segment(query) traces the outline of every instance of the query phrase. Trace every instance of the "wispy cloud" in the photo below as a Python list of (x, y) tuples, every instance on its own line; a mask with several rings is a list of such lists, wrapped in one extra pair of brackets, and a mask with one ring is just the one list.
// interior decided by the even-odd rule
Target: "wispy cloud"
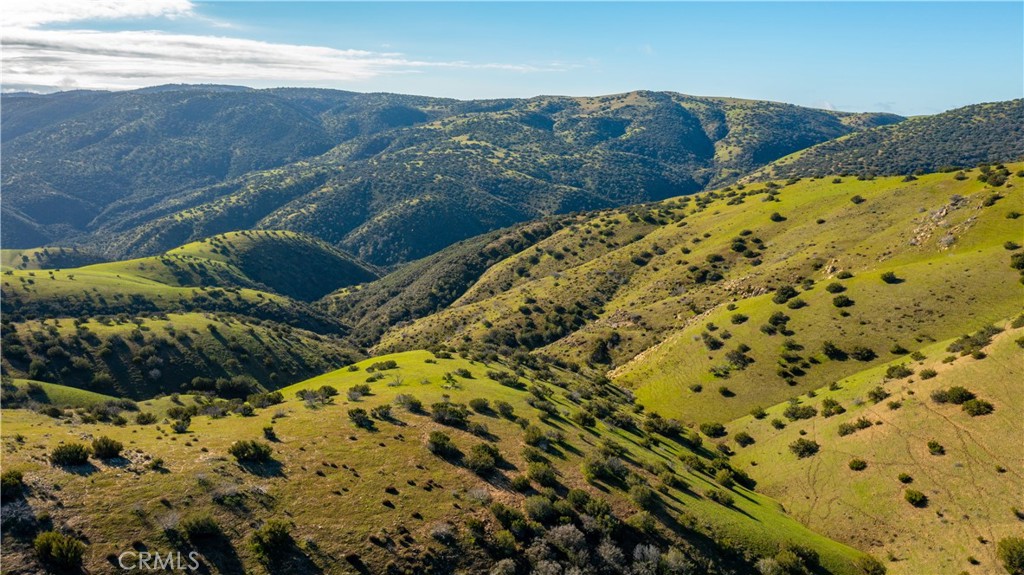
[(535, 65), (458, 61), (433, 61), (418, 59), (399, 53), (275, 43), (224, 36), (180, 34), (149, 30), (48, 29), (47, 24), (154, 18), (198, 18), (193, 4), (187, 0), (103, 0), (70, 2), (62, 0), (43, 0), (35, 3), (17, 2), (5, 17), (3, 36), (3, 89), (128, 89), (164, 83), (237, 83), (291, 85), (311, 84), (324, 85), (364, 80), (386, 74), (416, 73), (431, 69), (449, 68), (501, 70), (520, 73), (556, 71), (570, 68), (562, 64)]

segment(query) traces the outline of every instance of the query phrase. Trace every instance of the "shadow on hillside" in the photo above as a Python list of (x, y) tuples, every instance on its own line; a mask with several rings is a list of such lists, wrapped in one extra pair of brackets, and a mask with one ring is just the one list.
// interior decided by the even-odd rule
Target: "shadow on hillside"
[(271, 459), (265, 462), (239, 462), (238, 465), (245, 471), (251, 474), (264, 478), (275, 477), (286, 478), (287, 476), (283, 470), (283, 466), (279, 461)]
[(56, 467), (65, 472), (81, 476), (90, 476), (100, 471), (99, 468), (90, 462), (79, 465), (71, 465), (65, 466), (57, 465)]
[[(244, 573), (245, 569), (230, 539), (221, 534), (198, 541), (191, 547), (200, 553), (205, 561), (214, 567), (217, 573)], [(201, 563), (197, 573), (211, 573), (207, 565)]]

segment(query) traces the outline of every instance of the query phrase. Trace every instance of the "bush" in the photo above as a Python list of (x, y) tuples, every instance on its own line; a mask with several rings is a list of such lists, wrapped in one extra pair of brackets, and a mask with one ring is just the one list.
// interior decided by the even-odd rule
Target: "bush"
[(918, 490), (909, 489), (904, 492), (904, 497), (906, 501), (915, 507), (924, 507), (928, 504), (928, 499), (926, 495)]
[(551, 487), (557, 485), (557, 477), (554, 469), (549, 464), (542, 462), (532, 462), (527, 465), (527, 477), (542, 486)]
[(927, 443), (930, 454), (938, 456), (945, 454), (945, 450), (943, 446), (936, 441), (932, 440)]
[(888, 284), (897, 284), (903, 281), (897, 277), (895, 273), (891, 271), (887, 271), (880, 275), (882, 281)]
[(395, 396), (394, 403), (412, 413), (419, 413), (423, 411), (422, 401), (412, 395), (406, 394), (399, 394)]
[(803, 405), (791, 404), (784, 410), (783, 415), (792, 421), (812, 418), (817, 414), (817, 410), (813, 406), (807, 405)]
[(524, 511), (529, 518), (540, 523), (547, 523), (553, 521), (556, 517), (556, 512), (550, 500), (546, 497), (539, 495), (526, 497), (524, 504)]
[(205, 514), (192, 516), (185, 519), (180, 523), (179, 528), (183, 536), (190, 541), (213, 538), (218, 536), (221, 532), (219, 526), (211, 516)]
[(509, 403), (505, 401), (501, 400), (494, 400), (494, 407), (499, 414), (503, 417), (511, 419), (514, 415), (514, 410), (513, 406)]
[(848, 465), (851, 470), (857, 471), (861, 471), (867, 468), (867, 463), (864, 459), (854, 458), (849, 461)]
[(997, 545), (997, 555), (1006, 570), (1012, 575), (1024, 575), (1024, 538), (1018, 537), (1008, 537), (999, 541)]
[(642, 510), (651, 510), (656, 506), (659, 500), (657, 495), (653, 489), (643, 484), (636, 484), (631, 487), (629, 491), (629, 495), (632, 501)]
[(482, 398), (474, 398), (468, 402), (469, 407), (474, 411), (482, 414), (491, 412), (490, 402), (486, 399)]
[(515, 491), (520, 492), (525, 492), (529, 491), (532, 487), (530, 480), (524, 475), (516, 475), (511, 478), (510, 482), (511, 486)]
[(853, 306), (855, 302), (847, 296), (843, 295), (838, 295), (833, 298), (833, 305), (838, 308), (843, 308)]
[(789, 447), (790, 451), (795, 454), (799, 458), (805, 458), (815, 455), (820, 450), (820, 446), (817, 442), (803, 438), (800, 438), (790, 444)]
[(24, 486), (23, 475), (20, 471), (7, 469), (0, 476), (0, 498), (9, 501), (21, 496), (24, 490)]
[(891, 395), (881, 386), (877, 386), (868, 392), (868, 398), (874, 403), (879, 403), (889, 397)]
[(347, 414), (349, 418), (357, 427), (367, 429), (374, 429), (374, 424), (367, 411), (361, 408), (348, 409)]
[(431, 416), (434, 421), (442, 424), (457, 427), (461, 427), (465, 425), (469, 416), (469, 412), (465, 405), (448, 402), (438, 402), (431, 405)]
[(972, 399), (962, 403), (962, 409), (972, 417), (986, 415), (992, 413), (994, 410), (994, 405), (987, 401), (979, 399)]
[(93, 440), (92, 447), (93, 454), (96, 458), (105, 460), (119, 457), (123, 448), (123, 444), (106, 436)]
[(59, 466), (68, 466), (83, 465), (87, 462), (89, 454), (88, 448), (84, 445), (76, 443), (71, 443), (57, 446), (51, 453), (49, 457), (51, 464)]
[(478, 475), (487, 475), (495, 469), (498, 457), (498, 452), (496, 448), (487, 444), (479, 444), (472, 447), (469, 454), (464, 460), (465, 466)]
[(700, 424), (700, 431), (707, 436), (713, 438), (723, 437), (728, 434), (723, 424), (714, 422)]
[(442, 457), (452, 455), (458, 451), (451, 439), (447, 434), (439, 431), (432, 431), (429, 436), (426, 445), (429, 452)]
[(276, 519), (270, 519), (260, 528), (255, 531), (250, 540), (251, 548), (258, 559), (262, 562), (266, 563), (274, 560), (292, 544), (289, 525), (284, 521)]
[(238, 462), (264, 462), (270, 460), (272, 452), (270, 445), (254, 440), (241, 440), (232, 444), (228, 450), (229, 454), (235, 457)]
[(901, 473), (898, 475), (898, 479), (901, 483), (906, 484), (908, 484), (913, 482), (913, 480), (912, 476), (906, 473)]
[(922, 370), (917, 374), (921, 380), (926, 380), (931, 379), (937, 376), (937, 371), (933, 369), (927, 368)]
[(755, 443), (754, 438), (748, 433), (743, 431), (736, 434), (734, 438), (737, 444), (742, 447), (745, 447)]
[(838, 294), (844, 292), (847, 288), (842, 284), (838, 282), (832, 282), (825, 287), (826, 291), (833, 294)]
[(872, 349), (861, 346), (855, 346), (849, 353), (850, 357), (856, 360), (866, 362), (874, 359), (878, 356)]
[(710, 489), (705, 492), (705, 496), (709, 499), (723, 506), (730, 507), (734, 505), (734, 499), (732, 495), (720, 489)]
[(83, 557), (85, 552), (85, 546), (81, 541), (54, 531), (48, 531), (38, 534), (33, 543), (36, 555), (41, 562), (59, 571), (76, 572), (81, 569)]
[(914, 371), (903, 364), (898, 364), (896, 365), (892, 365), (887, 368), (886, 377), (890, 379), (901, 379), (913, 375)]
[(154, 414), (149, 412), (141, 412), (136, 415), (135, 420), (138, 425), (149, 425), (157, 422), (157, 416)]

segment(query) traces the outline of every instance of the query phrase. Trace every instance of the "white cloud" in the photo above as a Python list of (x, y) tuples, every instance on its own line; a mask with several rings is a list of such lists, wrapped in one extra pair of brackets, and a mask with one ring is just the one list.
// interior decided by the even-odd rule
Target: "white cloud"
[(3, 84), (5, 90), (20, 89), (43, 90), (78, 88), (107, 89), (129, 89), (167, 83), (234, 83), (266, 85), (330, 85), (367, 79), (386, 74), (411, 73), (440, 68), (488, 69), (515, 72), (555, 71), (568, 68), (560, 63), (542, 66), (459, 61), (437, 62), (415, 59), (396, 53), (265, 42), (231, 37), (169, 33), (153, 30), (104, 31), (85, 29), (46, 29), (47, 24), (119, 19), (197, 17), (189, 0), (92, 0), (88, 1), (43, 0), (32, 3), (18, 1), (5, 17), (3, 36)]
[(13, 28), (37, 27), (44, 24), (63, 23), (90, 20), (115, 20), (148, 18), (194, 16), (194, 6), (190, 0), (6, 0), (5, 5), (3, 26)]

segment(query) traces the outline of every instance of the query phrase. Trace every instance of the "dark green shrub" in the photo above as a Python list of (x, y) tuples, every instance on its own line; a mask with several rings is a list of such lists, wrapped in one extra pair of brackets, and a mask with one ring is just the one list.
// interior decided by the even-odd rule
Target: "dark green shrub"
[(755, 443), (754, 438), (748, 433), (743, 431), (736, 434), (734, 438), (737, 444), (742, 447), (745, 447)]
[(897, 277), (895, 273), (891, 271), (887, 271), (880, 275), (883, 282), (890, 284), (895, 284), (900, 283), (904, 281)]
[(523, 493), (529, 491), (532, 487), (530, 480), (524, 475), (516, 475), (511, 478), (510, 482), (511, 486), (515, 491)]
[(463, 427), (467, 422), (469, 415), (469, 411), (465, 405), (448, 402), (438, 402), (431, 405), (431, 416), (434, 421), (442, 424), (457, 427)]
[(927, 368), (922, 370), (917, 374), (921, 380), (926, 380), (931, 379), (937, 376), (937, 371), (933, 369)]
[(543, 524), (551, 522), (558, 517), (550, 500), (546, 497), (539, 495), (534, 495), (526, 498), (524, 502), (524, 511), (529, 518)]
[(220, 535), (221, 531), (215, 520), (209, 515), (204, 514), (202, 515), (195, 515), (182, 520), (179, 526), (182, 535), (187, 539), (194, 542), (198, 540), (214, 538)]
[(464, 462), (467, 468), (479, 475), (486, 475), (492, 472), (496, 467), (498, 456), (498, 452), (496, 448), (488, 444), (479, 444), (472, 447)]
[(70, 443), (57, 446), (50, 454), (49, 457), (51, 464), (59, 466), (68, 466), (83, 465), (87, 462), (89, 454), (88, 448), (84, 445), (76, 443)]
[(870, 361), (876, 358), (877, 354), (869, 348), (861, 346), (855, 346), (849, 353), (850, 357), (859, 361)]
[(24, 488), (23, 474), (19, 471), (9, 469), (4, 471), (0, 475), (0, 498), (8, 501), (19, 497), (23, 494)]
[(135, 420), (137, 424), (142, 425), (147, 425), (151, 424), (156, 423), (158, 417), (154, 414), (149, 412), (139, 412), (136, 416)]
[(1012, 575), (1024, 575), (1024, 538), (1018, 537), (1007, 537), (999, 541), (997, 545), (997, 555), (1006, 570)]
[(530, 462), (527, 466), (527, 477), (542, 486), (549, 487), (557, 485), (557, 477), (554, 469), (549, 464), (542, 462)]
[(868, 392), (868, 398), (874, 403), (879, 403), (889, 397), (891, 395), (881, 386), (877, 386)]
[(927, 496), (923, 493), (919, 491), (911, 489), (905, 490), (904, 496), (905, 500), (912, 505), (919, 508), (927, 506), (928, 500)]
[(255, 531), (251, 537), (250, 544), (255, 555), (261, 562), (268, 563), (278, 559), (292, 544), (289, 525), (284, 521), (276, 519), (270, 519), (260, 528)]
[(399, 394), (395, 396), (394, 403), (412, 413), (419, 413), (423, 411), (422, 402), (417, 398), (408, 394)]
[(962, 403), (962, 409), (972, 417), (986, 415), (992, 413), (994, 410), (994, 405), (987, 401), (979, 399), (972, 399)]
[(803, 438), (800, 438), (790, 444), (789, 447), (790, 451), (795, 454), (799, 458), (805, 458), (815, 455), (820, 450), (820, 446), (817, 442)]
[(92, 450), (93, 454), (96, 458), (105, 460), (119, 457), (123, 448), (123, 444), (106, 436), (103, 436), (94, 440), (92, 444)]
[(855, 302), (852, 299), (845, 295), (836, 295), (832, 301), (834, 306), (838, 308), (843, 308), (853, 306)]
[(33, 545), (36, 555), (41, 562), (57, 571), (68, 572), (78, 572), (81, 568), (86, 547), (81, 541), (54, 531), (46, 531), (38, 535), (34, 540)]
[(849, 461), (848, 465), (851, 470), (857, 471), (861, 471), (867, 468), (867, 463), (864, 459), (854, 458)]
[(241, 440), (232, 444), (228, 450), (229, 454), (235, 457), (238, 462), (264, 462), (270, 460), (272, 452), (270, 445), (254, 440)]
[(514, 410), (513, 406), (509, 403), (505, 401), (501, 400), (494, 400), (494, 406), (497, 412), (503, 417), (511, 419), (514, 415)]
[(366, 410), (361, 408), (348, 409), (347, 414), (349, 418), (357, 427), (365, 429), (373, 429), (375, 425)]
[(908, 484), (913, 482), (913, 480), (912, 476), (906, 473), (901, 473), (898, 475), (898, 479), (901, 483), (906, 484)]
[(655, 491), (646, 485), (642, 484), (636, 484), (631, 487), (629, 491), (629, 495), (632, 501), (642, 510), (650, 510), (657, 506), (659, 499)]
[(720, 489), (708, 489), (704, 494), (707, 498), (723, 506), (730, 507), (734, 505), (734, 499), (732, 495)]
[(448, 435), (439, 431), (432, 431), (429, 436), (426, 444), (427, 450), (436, 455), (444, 457), (449, 456), (458, 452), (458, 450)]
[(932, 440), (927, 443), (930, 454), (938, 456), (945, 454), (945, 450), (943, 446), (936, 441)]
[(468, 403), (469, 407), (475, 412), (484, 414), (491, 412), (491, 408), (490, 404), (488, 400), (483, 398), (473, 398)]
[(789, 404), (783, 413), (784, 416), (792, 421), (812, 418), (818, 414), (817, 409), (809, 405)]
[(825, 290), (830, 293), (834, 294), (838, 294), (844, 292), (847, 288), (842, 284), (838, 282), (833, 282), (825, 286)]
[(714, 438), (722, 437), (728, 434), (723, 424), (715, 422), (708, 422), (700, 425), (700, 429), (703, 434), (709, 437)]

